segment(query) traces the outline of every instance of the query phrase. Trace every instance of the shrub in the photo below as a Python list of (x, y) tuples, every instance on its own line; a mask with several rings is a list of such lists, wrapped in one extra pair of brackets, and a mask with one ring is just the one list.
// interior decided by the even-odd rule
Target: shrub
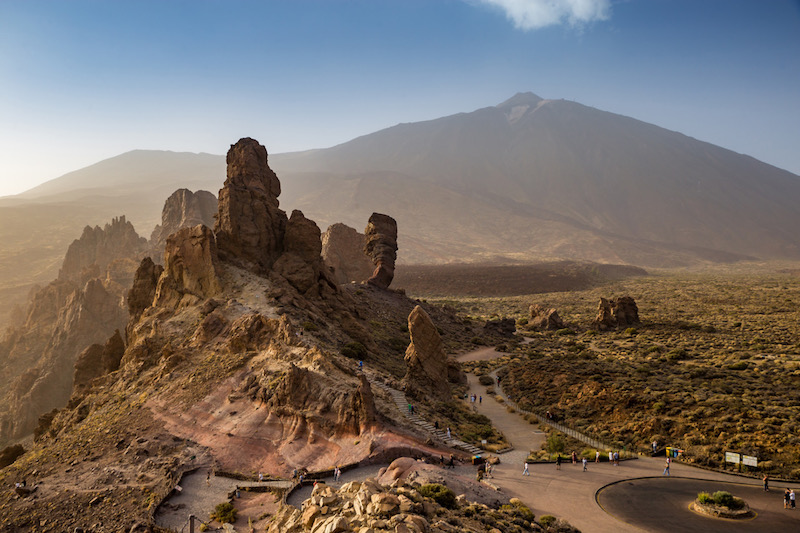
[(517, 325), (519, 325), (523, 326), (528, 324), (528, 319), (526, 318), (521, 318), (516, 321)]
[(714, 502), (714, 498), (709, 493), (705, 492), (700, 492), (699, 494), (698, 492), (697, 500), (702, 504), (713, 504)]
[(232, 503), (230, 502), (224, 502), (217, 505), (213, 513), (211, 513), (210, 518), (221, 523), (233, 523), (236, 519), (237, 512)]
[(302, 324), (302, 328), (306, 331), (311, 332), (318, 331), (319, 327), (314, 323), (310, 321), (307, 321)]
[(539, 522), (543, 527), (548, 528), (554, 524), (555, 524), (557, 520), (555, 516), (549, 515), (542, 515), (539, 520)]
[(478, 379), (480, 385), (487, 386), (493, 386), (494, 382), (493, 378), (489, 375), (487, 374), (483, 374), (485, 375), (481, 375)]
[(575, 333), (572, 329), (568, 328), (563, 328), (556, 331), (556, 335), (562, 336), (571, 335), (575, 335)]
[(625, 330), (625, 334), (629, 336), (634, 336), (638, 334), (638, 332), (637, 328), (631, 327), (630, 327)]
[(454, 492), (445, 486), (440, 484), (424, 484), (419, 489), (419, 493), (426, 497), (431, 498), (444, 508), (455, 508), (456, 498)]
[(354, 359), (362, 359), (367, 355), (367, 351), (364, 345), (359, 342), (352, 342), (345, 345), (339, 352), (346, 357)]
[(474, 337), (469, 341), (473, 344), (478, 345), (485, 345), (485, 341), (480, 337), (476, 337), (478, 336)]
[(730, 508), (733, 508), (735, 499), (729, 492), (725, 491), (718, 491), (713, 494), (713, 499), (715, 504)]
[(565, 443), (561, 436), (555, 433), (550, 433), (547, 438), (546, 444), (548, 452), (555, 453), (559, 453), (565, 451)]
[(731, 370), (738, 371), (747, 369), (749, 365), (746, 361), (740, 361), (733, 364), (728, 367)]

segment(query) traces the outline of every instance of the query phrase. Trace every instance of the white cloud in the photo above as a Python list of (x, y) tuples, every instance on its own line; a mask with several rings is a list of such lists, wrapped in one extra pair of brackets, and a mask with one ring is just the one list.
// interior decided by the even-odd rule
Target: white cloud
[(583, 24), (599, 20), (608, 20), (610, 11), (610, 0), (479, 0), (480, 2), (498, 7), (503, 10), (514, 23), (515, 27), (525, 30), (531, 30), (566, 23), (572, 26), (579, 26)]

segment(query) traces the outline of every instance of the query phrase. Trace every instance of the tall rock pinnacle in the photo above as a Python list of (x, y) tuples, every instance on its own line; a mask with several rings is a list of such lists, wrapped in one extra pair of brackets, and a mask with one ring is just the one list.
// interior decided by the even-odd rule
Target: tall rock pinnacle
[(267, 164), (267, 152), (264, 146), (250, 138), (243, 138), (231, 147), (227, 155), (227, 178), (219, 194), (218, 213), (214, 231), (220, 256), (227, 260), (240, 260), (253, 264), (258, 271), (267, 272), (283, 251), (287, 214), (279, 208), (278, 197), (281, 191), (279, 179)]

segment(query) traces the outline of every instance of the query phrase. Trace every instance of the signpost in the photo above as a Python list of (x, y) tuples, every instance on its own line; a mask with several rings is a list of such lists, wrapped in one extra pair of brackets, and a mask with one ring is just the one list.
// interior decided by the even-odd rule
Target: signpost
[(756, 457), (752, 456), (743, 455), (742, 460), (743, 464), (747, 466), (754, 467), (754, 468), (758, 466), (758, 461)]
[(729, 463), (738, 464), (740, 463), (740, 455), (739, 453), (731, 452), (725, 452), (725, 462)]

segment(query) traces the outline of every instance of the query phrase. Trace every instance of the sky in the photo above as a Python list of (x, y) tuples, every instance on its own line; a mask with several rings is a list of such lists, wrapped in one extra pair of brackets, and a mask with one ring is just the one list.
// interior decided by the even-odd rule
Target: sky
[(272, 153), (330, 147), (399, 123), (426, 120), (495, 105), (522, 91), (550, 99), (565, 99), (648, 122), (751, 156), (800, 175), (800, 0), (111, 0), (0, 0), (0, 196), (15, 194), (66, 173), (137, 148), (222, 154), (241, 137), (255, 137)]

